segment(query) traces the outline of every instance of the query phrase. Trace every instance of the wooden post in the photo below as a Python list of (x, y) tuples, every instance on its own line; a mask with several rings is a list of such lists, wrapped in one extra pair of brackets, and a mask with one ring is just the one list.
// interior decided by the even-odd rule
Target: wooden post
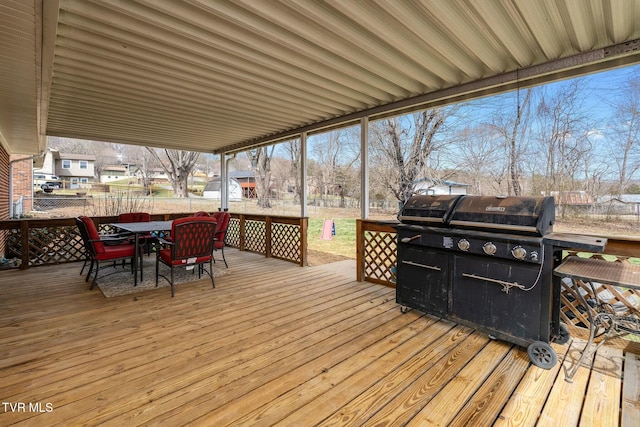
[(237, 248), (241, 251), (245, 251), (245, 218), (244, 214), (240, 214), (239, 217), (239, 248)]
[(22, 252), (20, 269), (24, 270), (29, 268), (30, 255), (29, 240), (29, 220), (21, 220), (21, 240)]
[(304, 267), (308, 265), (308, 217), (301, 217), (300, 220), (300, 254), (300, 266)]
[(357, 219), (356, 222), (356, 277), (357, 281), (363, 281), (364, 271), (364, 240), (363, 219)]
[(272, 220), (270, 216), (266, 216), (265, 219), (265, 257), (271, 257), (271, 249), (272, 229)]

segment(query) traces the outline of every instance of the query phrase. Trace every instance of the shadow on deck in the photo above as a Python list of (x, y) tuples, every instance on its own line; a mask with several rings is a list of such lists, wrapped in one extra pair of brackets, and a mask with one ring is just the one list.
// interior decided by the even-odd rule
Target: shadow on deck
[[(166, 425), (406, 425), (569, 425), (586, 424), (635, 426), (639, 424), (640, 357), (609, 347), (600, 348), (592, 368), (580, 367), (572, 383), (565, 382), (561, 364), (546, 372), (530, 364), (525, 349), (488, 338), (470, 329), (413, 311), (402, 315), (391, 288), (359, 281), (330, 267), (302, 267), (250, 253), (228, 250), (229, 273), (216, 279), (215, 290), (208, 278), (177, 286), (173, 300), (167, 288), (107, 299), (95, 288), (92, 292), (79, 274), (81, 263), (0, 272), (0, 400), (0, 425), (19, 423), (44, 425), (61, 424)], [(562, 362), (569, 368), (579, 355), (568, 345), (554, 345)]]

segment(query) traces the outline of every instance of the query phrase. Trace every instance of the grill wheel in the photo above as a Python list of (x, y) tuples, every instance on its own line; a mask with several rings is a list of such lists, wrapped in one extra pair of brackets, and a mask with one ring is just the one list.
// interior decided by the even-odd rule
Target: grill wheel
[(556, 353), (551, 346), (547, 343), (540, 341), (536, 341), (528, 346), (527, 352), (530, 359), (533, 364), (543, 369), (550, 369), (556, 365), (557, 361), (557, 357)]

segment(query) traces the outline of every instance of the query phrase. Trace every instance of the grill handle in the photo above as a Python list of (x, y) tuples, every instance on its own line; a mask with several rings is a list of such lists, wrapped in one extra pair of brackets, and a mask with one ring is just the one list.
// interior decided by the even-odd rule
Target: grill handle
[(401, 239), (402, 244), (403, 243), (407, 243), (411, 242), (411, 241), (421, 237), (421, 234), (418, 234), (411, 237), (405, 237)]
[(464, 273), (461, 275), (464, 277), (480, 280), (486, 281), (499, 284), (503, 286), (502, 292), (508, 293), (511, 287), (516, 287), (522, 290), (525, 290), (525, 286), (521, 285), (516, 282), (511, 282), (490, 278), (480, 276), (472, 274)]
[(432, 270), (441, 271), (441, 268), (436, 266), (432, 266), (418, 263), (410, 261), (402, 260), (402, 263), (405, 264), (414, 266), (428, 269)]

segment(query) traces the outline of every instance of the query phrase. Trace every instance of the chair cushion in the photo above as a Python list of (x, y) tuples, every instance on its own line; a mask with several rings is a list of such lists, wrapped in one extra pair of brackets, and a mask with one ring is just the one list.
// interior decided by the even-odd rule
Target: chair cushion
[(195, 258), (195, 262), (188, 263), (187, 259), (183, 259), (171, 260), (171, 249), (164, 249), (160, 250), (158, 254), (162, 262), (168, 265), (178, 266), (185, 265), (183, 266), (202, 263), (207, 262), (211, 259), (211, 255), (199, 257)]
[(104, 246), (104, 251), (97, 254), (96, 257), (97, 260), (107, 260), (121, 258), (133, 257), (135, 254), (135, 245), (127, 243), (122, 244), (113, 246)]

